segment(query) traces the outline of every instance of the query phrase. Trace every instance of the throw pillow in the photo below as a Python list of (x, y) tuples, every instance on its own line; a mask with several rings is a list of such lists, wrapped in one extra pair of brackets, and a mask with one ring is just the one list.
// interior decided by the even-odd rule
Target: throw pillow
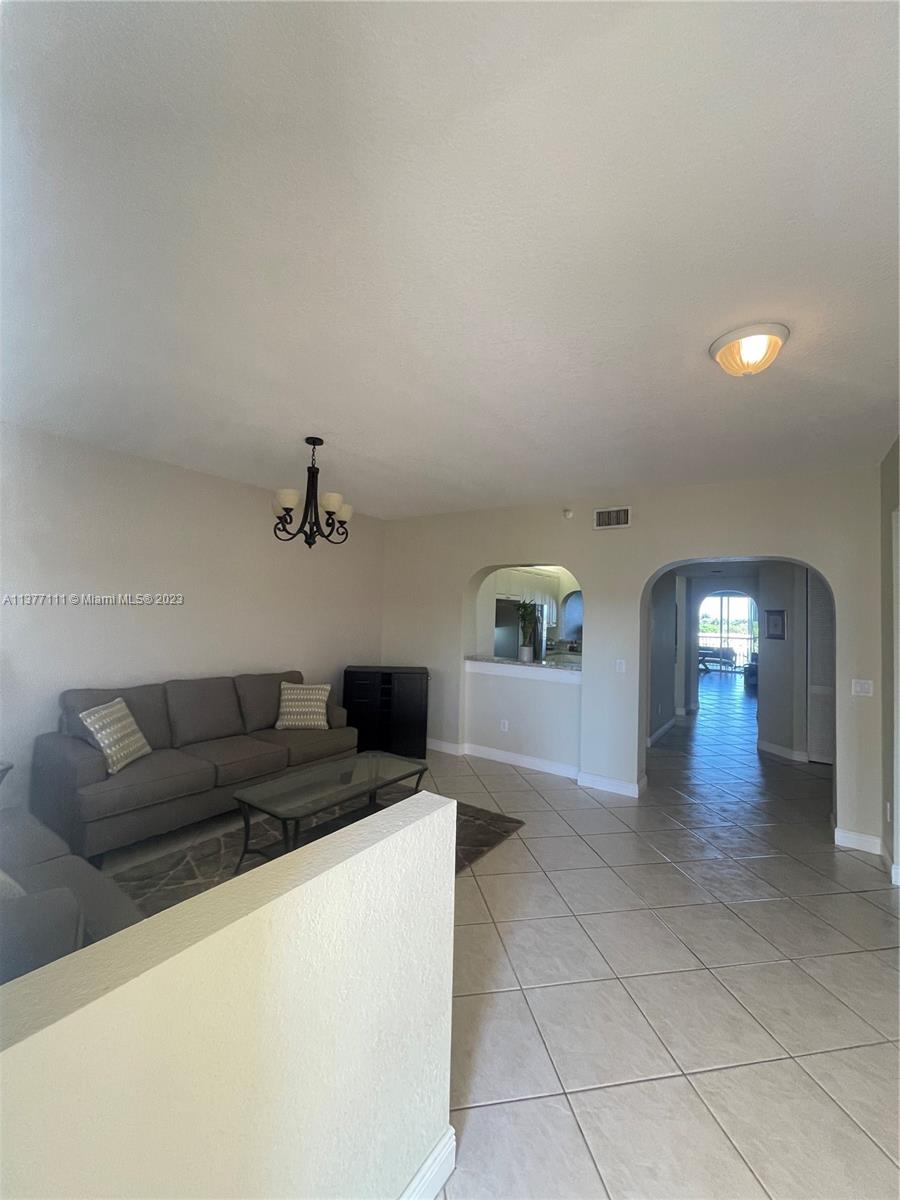
[(0, 869), (0, 900), (7, 900), (14, 899), (25, 894), (25, 890), (12, 878)]
[(151, 753), (151, 748), (135, 721), (123, 699), (119, 697), (109, 703), (83, 711), (79, 715), (86, 728), (90, 731), (105, 757), (109, 774), (114, 774), (135, 760)]
[(325, 730), (329, 728), (327, 717), (327, 702), (331, 689), (331, 684), (298, 684), (281, 681), (280, 708), (275, 728), (280, 730), (285, 729), (302, 729)]

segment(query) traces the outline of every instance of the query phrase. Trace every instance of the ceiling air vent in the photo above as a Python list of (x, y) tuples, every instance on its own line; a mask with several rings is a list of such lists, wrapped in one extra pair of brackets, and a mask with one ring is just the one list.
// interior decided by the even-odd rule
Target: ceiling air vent
[(621, 507), (617, 508), (598, 509), (594, 511), (594, 529), (599, 530), (628, 527), (630, 523), (630, 507)]

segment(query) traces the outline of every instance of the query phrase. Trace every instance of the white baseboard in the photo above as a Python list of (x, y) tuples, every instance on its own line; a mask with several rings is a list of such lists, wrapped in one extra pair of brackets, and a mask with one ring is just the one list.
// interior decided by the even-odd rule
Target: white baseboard
[(427, 738), (427, 748), (456, 756), (464, 755), (465, 751), (463, 744), (453, 743), (432, 738)]
[(427, 747), (431, 749), (458, 756), (469, 755), (541, 772), (574, 779), (578, 771), (578, 765), (553, 761), (503, 750), (497, 748), (468, 743), (456, 744), (428, 738)]
[(448, 1126), (401, 1195), (400, 1200), (435, 1200), (440, 1194), (455, 1167), (455, 1152), (456, 1146), (455, 1131), (452, 1126)]
[(677, 721), (674, 716), (647, 738), (647, 746), (650, 747), (663, 737), (666, 733), (674, 727)]
[(802, 751), (772, 743), (758, 740), (757, 745), (758, 750), (791, 761), (804, 763), (809, 761), (808, 755), (806, 751)]
[(638, 798), (640, 791), (640, 783), (630, 783), (626, 781), (614, 778), (585, 773), (578, 773), (576, 782), (581, 786), (589, 787), (619, 795), (632, 798)]
[(835, 844), (843, 848), (864, 851), (881, 857), (883, 849), (880, 837), (862, 834), (836, 827), (834, 831)]
[(578, 769), (577, 765), (548, 760), (470, 743), (465, 743), (463, 751), (466, 755), (470, 755), (550, 774), (573, 778), (577, 775)]
[(589, 787), (632, 798), (638, 797), (642, 788), (647, 787), (646, 775), (636, 784), (619, 779), (579, 772), (577, 765), (557, 762), (469, 743), (451, 743), (429, 738), (427, 744), (428, 748), (457, 756), (470, 755), (563, 777), (576, 778), (579, 785)]

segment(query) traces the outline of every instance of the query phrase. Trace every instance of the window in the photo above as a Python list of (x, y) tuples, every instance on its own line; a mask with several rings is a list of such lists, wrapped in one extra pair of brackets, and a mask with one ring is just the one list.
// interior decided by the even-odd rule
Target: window
[(583, 629), (583, 593), (579, 590), (570, 593), (564, 598), (560, 607), (560, 635), (563, 640), (581, 642)]
[(758, 650), (758, 613), (755, 601), (745, 594), (729, 593), (717, 593), (706, 596), (699, 607), (698, 644), (702, 660), (722, 666), (743, 667)]

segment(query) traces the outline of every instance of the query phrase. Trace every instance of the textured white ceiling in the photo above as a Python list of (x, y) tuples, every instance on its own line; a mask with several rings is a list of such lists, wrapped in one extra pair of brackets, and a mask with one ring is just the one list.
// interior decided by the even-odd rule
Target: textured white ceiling
[[(574, 4), (12, 3), (4, 4), (4, 407), (6, 418), (236, 479), (272, 486), (301, 480), (307, 432), (324, 435), (323, 483), (347, 492), (362, 511), (385, 516), (558, 499), (645, 482), (702, 481), (876, 462), (897, 429), (897, 7), (881, 3)], [(752, 319), (785, 321), (793, 334), (776, 366), (754, 380), (730, 379), (709, 361), (706, 347), (721, 332)]]

